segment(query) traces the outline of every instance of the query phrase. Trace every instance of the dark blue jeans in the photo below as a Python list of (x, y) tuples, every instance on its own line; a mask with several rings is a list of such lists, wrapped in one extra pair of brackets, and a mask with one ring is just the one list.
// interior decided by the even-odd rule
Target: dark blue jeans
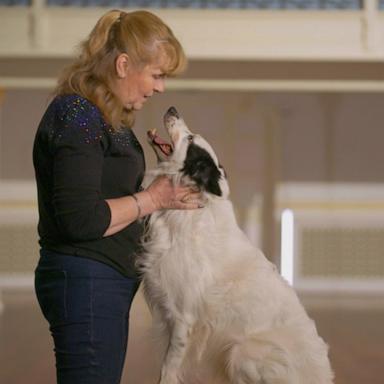
[(56, 362), (57, 380), (58, 384), (116, 384), (120, 383), (126, 352), (128, 337), (129, 313), (133, 298), (140, 284), (137, 279), (125, 277), (108, 265), (89, 259), (55, 253), (42, 250), (40, 260), (35, 272), (35, 290), (42, 311), (49, 324), (54, 343)]

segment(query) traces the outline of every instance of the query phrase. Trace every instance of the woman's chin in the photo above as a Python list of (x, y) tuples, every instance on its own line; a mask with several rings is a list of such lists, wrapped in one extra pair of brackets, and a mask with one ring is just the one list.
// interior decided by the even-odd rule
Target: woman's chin
[(137, 111), (141, 109), (143, 107), (146, 100), (144, 100), (131, 103), (133, 102), (125, 104), (125, 108), (130, 111)]
[(131, 108), (131, 109), (136, 111), (141, 110), (144, 104), (145, 103), (136, 103), (132, 105)]

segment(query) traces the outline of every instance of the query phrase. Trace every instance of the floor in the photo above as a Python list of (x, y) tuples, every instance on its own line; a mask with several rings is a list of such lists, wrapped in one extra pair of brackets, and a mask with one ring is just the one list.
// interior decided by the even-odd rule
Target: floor
[[(333, 300), (332, 305), (327, 305), (323, 302), (318, 305), (305, 304), (311, 316), (316, 322), (320, 334), (330, 346), (330, 358), (336, 374), (336, 384), (382, 384), (384, 375), (384, 300), (379, 300), (373, 305), (350, 305), (341, 300), (338, 302)], [(4, 311), (0, 316), (0, 383), (9, 384), (48, 384), (55, 383), (54, 363), (50, 336), (45, 322), (37, 306), (33, 293), (28, 291), (21, 292), (3, 292)], [(155, 384), (160, 364), (156, 356), (155, 348), (149, 332), (151, 319), (140, 294), (135, 300), (131, 318), (130, 342), (122, 384)]]

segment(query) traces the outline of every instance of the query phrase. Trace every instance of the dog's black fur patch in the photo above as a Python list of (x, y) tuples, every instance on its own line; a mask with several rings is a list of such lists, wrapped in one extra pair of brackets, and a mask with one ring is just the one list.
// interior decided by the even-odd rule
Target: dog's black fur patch
[(184, 165), (181, 171), (195, 181), (198, 187), (218, 196), (222, 196), (222, 192), (219, 183), (221, 176), (220, 172), (209, 153), (204, 149), (191, 142), (188, 148), (186, 158)]

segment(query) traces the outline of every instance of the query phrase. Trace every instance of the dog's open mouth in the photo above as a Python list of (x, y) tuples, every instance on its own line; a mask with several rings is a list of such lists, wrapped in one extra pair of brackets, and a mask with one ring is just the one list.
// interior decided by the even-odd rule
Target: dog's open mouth
[(147, 132), (148, 139), (153, 148), (155, 149), (156, 153), (158, 153), (157, 149), (161, 151), (161, 153), (167, 157), (169, 157), (173, 152), (173, 148), (172, 144), (169, 143), (156, 134), (157, 133), (156, 129), (154, 129)]

